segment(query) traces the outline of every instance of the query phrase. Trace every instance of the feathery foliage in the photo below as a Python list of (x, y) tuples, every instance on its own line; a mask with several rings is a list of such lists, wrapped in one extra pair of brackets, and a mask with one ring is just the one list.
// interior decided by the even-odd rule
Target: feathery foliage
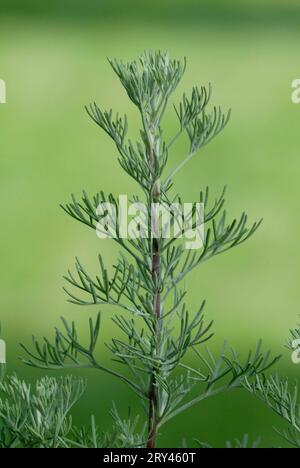
[[(261, 344), (243, 360), (236, 352), (224, 348), (219, 357), (214, 357), (205, 344), (212, 338), (212, 323), (204, 320), (204, 302), (200, 302), (199, 310), (195, 313), (190, 312), (185, 303), (186, 289), (184, 280), (191, 271), (213, 257), (239, 246), (253, 235), (259, 226), (260, 220), (249, 225), (246, 213), (242, 213), (239, 218), (229, 221), (225, 208), (225, 191), (212, 203), (207, 189), (199, 191), (199, 200), (204, 206), (205, 237), (201, 250), (186, 250), (179, 235), (167, 240), (163, 235), (134, 238), (125, 238), (118, 223), (112, 240), (119, 245), (121, 252), (111, 274), (101, 255), (98, 256), (99, 273), (93, 277), (77, 258), (74, 273), (70, 270), (66, 276), (66, 290), (70, 302), (83, 306), (114, 306), (118, 311), (112, 319), (122, 338), (113, 337), (107, 345), (122, 372), (107, 366), (98, 359), (95, 352), (100, 336), (100, 314), (89, 321), (90, 339), (87, 345), (82, 344), (75, 322), (70, 325), (63, 318), (63, 330), (56, 329), (53, 341), (33, 339), (33, 349), (24, 346), (27, 356), (25, 363), (44, 369), (94, 368), (115, 376), (131, 388), (140, 399), (144, 410), (143, 419), (148, 429), (145, 437), (130, 436), (135, 425), (132, 421), (120, 426), (120, 418), (116, 418), (116, 427), (124, 444), (155, 447), (162, 427), (174, 417), (209, 397), (234, 388), (252, 387), (263, 381), (263, 373), (279, 359), (263, 352)], [(195, 155), (215, 138), (228, 124), (230, 113), (210, 104), (212, 92), (211, 86), (194, 87), (189, 95), (185, 93), (178, 105), (174, 106), (179, 125), (177, 133), (167, 142), (163, 129), (163, 117), (171, 96), (179, 84), (185, 72), (186, 61), (171, 59), (168, 54), (160, 52), (147, 52), (139, 60), (127, 63), (111, 59), (110, 64), (126, 91), (129, 98), (139, 111), (141, 119), (140, 137), (135, 141), (130, 139), (128, 119), (110, 109), (106, 110), (93, 103), (86, 108), (90, 117), (114, 142), (120, 166), (140, 187), (142, 195), (133, 197), (133, 202), (144, 202), (151, 222), (157, 225), (160, 218), (150, 210), (153, 203), (159, 203), (171, 209), (173, 202), (181, 203), (182, 198), (174, 189), (174, 178)], [(118, 199), (112, 194), (106, 195), (101, 191), (92, 196), (85, 191), (80, 198), (72, 194), (71, 201), (61, 206), (69, 216), (96, 231), (99, 220), (98, 207), (101, 203), (110, 203), (119, 214), (120, 208)], [(170, 157), (174, 145), (183, 134), (187, 135), (189, 143), (186, 155), (175, 168)], [(91, 435), (78, 432), (78, 445), (100, 446), (93, 428)], [(199, 367), (188, 366), (186, 358), (190, 352), (198, 358)], [(172, 224), (177, 224), (178, 215), (172, 214)], [(129, 435), (129, 440), (122, 438), (122, 433)], [(108, 225), (113, 224), (108, 212)]]
[[(235, 449), (255, 448), (259, 448), (260, 440), (260, 439), (255, 440), (252, 442), (250, 442), (249, 434), (245, 434), (241, 440), (237, 439), (233, 441), (226, 441), (226, 448), (230, 449), (234, 448)], [(197, 440), (198, 441), (196, 441), (200, 448), (213, 448), (212, 446), (206, 443), (201, 442)]]
[(70, 434), (72, 427), (72, 419), (69, 413), (84, 391), (85, 385), (83, 379), (76, 379), (69, 376), (58, 380), (53, 378), (45, 377), (37, 382), (34, 390), (30, 385), (19, 379), (15, 375), (4, 379), (0, 384), (0, 448), (17, 448), (21, 447), (32, 448), (52, 448), (67, 447), (65, 439)]

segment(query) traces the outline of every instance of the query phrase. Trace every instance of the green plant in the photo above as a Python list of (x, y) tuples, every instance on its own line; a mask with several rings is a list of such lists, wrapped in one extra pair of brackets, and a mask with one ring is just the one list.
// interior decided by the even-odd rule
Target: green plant
[[(300, 399), (297, 380), (292, 385), (287, 378), (277, 374), (273, 375), (258, 375), (250, 381), (246, 376), (242, 385), (245, 389), (261, 401), (275, 413), (283, 419), (287, 427), (283, 429), (275, 429), (279, 436), (286, 442), (293, 447), (300, 448)], [(290, 330), (290, 337), (286, 347), (293, 353), (292, 357), (295, 363), (299, 363), (300, 328), (299, 325), (294, 329)]]
[(58, 380), (46, 376), (36, 383), (35, 388), (14, 376), (9, 376), (0, 383), (0, 448), (50, 448), (69, 447), (68, 436), (72, 430), (72, 419), (69, 412), (82, 394), (85, 386), (82, 379), (75, 379), (69, 376)]
[[(287, 442), (295, 448), (300, 448), (300, 400), (298, 386), (298, 382), (290, 383), (287, 377), (283, 377), (278, 375), (268, 377), (264, 376), (257, 376), (251, 383), (245, 378), (244, 388), (249, 391), (263, 402), (273, 411), (283, 419), (287, 424), (287, 429), (280, 430), (276, 429), (276, 432)], [(292, 358), (294, 362), (299, 364), (300, 327), (299, 325), (295, 328), (290, 330), (290, 335), (286, 347), (293, 353)]]
[[(274, 428), (277, 434), (286, 442), (294, 448), (300, 448), (300, 399), (297, 380), (292, 385), (287, 377), (283, 377), (277, 374), (268, 376), (261, 374), (250, 380), (246, 376), (241, 386), (262, 402), (286, 423), (286, 427), (280, 429)], [(286, 348), (293, 352), (292, 359), (296, 365), (300, 362), (299, 356), (300, 348), (300, 325), (295, 328), (290, 330), (290, 336)], [(234, 443), (229, 442), (225, 443), (227, 448), (249, 448), (249, 438), (246, 434), (241, 442), (237, 438)], [(203, 448), (211, 448), (210, 444), (198, 442), (199, 446)], [(250, 448), (257, 448), (259, 441), (255, 441)]]
[(71, 410), (81, 397), (85, 389), (85, 383), (82, 379), (69, 376), (57, 379), (45, 377), (37, 381), (35, 385), (31, 385), (20, 379), (15, 375), (5, 377), (0, 383), (0, 448), (122, 448), (137, 447), (141, 446), (144, 436), (144, 429), (137, 431), (138, 417), (133, 420), (121, 418), (114, 404), (111, 413), (113, 424), (110, 432), (100, 430), (96, 425), (95, 418), (91, 416), (91, 423), (89, 428), (74, 426), (71, 414)]
[[(253, 443), (250, 442), (248, 434), (245, 434), (242, 440), (236, 439), (233, 442), (229, 441), (226, 442), (226, 448), (232, 449), (233, 448), (241, 449), (242, 448), (259, 448), (260, 441), (259, 439), (252, 442)], [(199, 441), (196, 441), (200, 448), (213, 448), (212, 446), (206, 443), (203, 443)]]
[[(263, 354), (261, 344), (243, 360), (237, 353), (225, 346), (217, 358), (203, 345), (212, 338), (211, 323), (205, 324), (203, 314), (205, 302), (203, 301), (195, 315), (188, 311), (184, 301), (187, 291), (182, 282), (191, 271), (213, 257), (240, 245), (253, 235), (261, 222), (255, 223), (248, 227), (246, 213), (228, 223), (224, 207), (226, 190), (211, 204), (208, 188), (200, 192), (199, 200), (204, 206), (205, 237), (200, 251), (185, 250), (181, 236), (186, 226), (181, 227), (179, 234), (170, 239), (164, 238), (162, 229), (159, 236), (124, 238), (118, 223), (113, 239), (123, 251), (110, 274), (100, 254), (99, 259), (99, 275), (92, 277), (77, 258), (75, 275), (69, 271), (66, 280), (80, 295), (66, 289), (70, 302), (83, 306), (110, 306), (121, 310), (111, 319), (125, 338), (113, 338), (107, 345), (117, 363), (123, 366), (124, 371), (106, 366), (97, 358), (96, 351), (100, 330), (100, 315), (89, 321), (90, 339), (88, 345), (83, 344), (74, 322), (70, 325), (63, 318), (63, 330), (56, 329), (53, 343), (46, 338), (41, 342), (34, 338), (34, 349), (23, 346), (28, 356), (25, 362), (29, 365), (47, 369), (94, 368), (115, 376), (131, 388), (141, 401), (148, 433), (135, 444), (155, 448), (160, 430), (167, 422), (196, 404), (222, 392), (235, 388), (250, 387), (278, 358), (271, 358), (269, 352)], [(218, 106), (208, 110), (212, 87), (193, 88), (189, 97), (185, 93), (175, 111), (179, 121), (179, 131), (169, 142), (165, 141), (162, 125), (163, 117), (171, 95), (183, 77), (186, 63), (168, 58), (168, 54), (157, 52), (144, 54), (139, 60), (128, 63), (116, 60), (109, 62), (141, 116), (140, 140), (134, 143), (128, 137), (128, 118), (100, 109), (96, 103), (87, 106), (87, 112), (96, 124), (113, 139), (119, 155), (118, 161), (125, 172), (137, 182), (143, 196), (133, 196), (132, 202), (144, 203), (150, 226), (157, 229), (161, 222), (160, 215), (151, 207), (157, 203), (169, 209), (173, 229), (181, 219), (181, 215), (173, 211), (174, 202), (181, 205), (181, 198), (174, 190), (174, 178), (197, 153), (224, 129), (229, 119), (229, 112), (224, 114)], [(98, 207), (102, 203), (110, 203), (116, 213), (120, 213), (120, 204), (113, 194), (106, 196), (102, 191), (91, 197), (85, 192), (80, 200), (73, 195), (71, 201), (62, 207), (69, 216), (97, 231), (101, 217), (106, 216), (106, 234), (113, 228), (113, 218), (109, 210), (99, 215)], [(172, 147), (185, 132), (188, 138), (189, 148), (187, 156), (165, 176)], [(188, 366), (186, 358), (191, 351), (199, 361), (199, 367)], [(192, 230), (197, 228), (194, 207), (190, 217)], [(92, 439), (82, 434), (81, 445)]]
[(290, 385), (287, 378), (278, 375), (272, 376), (267, 377), (265, 376), (257, 376), (251, 383), (245, 379), (244, 388), (258, 398), (287, 423), (288, 428), (279, 430), (275, 429), (278, 434), (287, 442), (295, 448), (300, 448), (300, 401), (297, 381), (294, 385)]

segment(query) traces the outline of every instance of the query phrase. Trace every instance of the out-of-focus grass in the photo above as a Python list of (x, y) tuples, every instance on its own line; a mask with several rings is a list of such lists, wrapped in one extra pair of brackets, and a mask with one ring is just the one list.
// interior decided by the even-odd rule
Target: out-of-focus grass
[[(95, 98), (99, 104), (127, 113), (133, 135), (138, 134), (138, 116), (108, 65), (106, 56), (133, 58), (146, 48), (168, 49), (173, 56), (188, 57), (187, 74), (175, 98), (193, 85), (213, 82), (213, 102), (233, 109), (231, 124), (221, 136), (199, 154), (177, 179), (177, 188), (186, 201), (193, 201), (203, 186), (210, 185), (213, 196), (228, 184), (228, 214), (233, 217), (246, 208), (250, 219), (265, 218), (262, 228), (249, 243), (206, 264), (188, 280), (189, 306), (195, 309), (203, 298), (207, 299), (207, 319), (215, 321), (215, 349), (219, 349), (224, 339), (243, 351), (254, 345), (260, 336), (277, 353), (281, 353), (288, 330), (297, 319), (299, 307), (299, 280), (300, 250), (298, 244), (300, 225), (298, 211), (300, 161), (298, 127), (300, 108), (290, 103), (290, 82), (299, 75), (299, 33), (278, 23), (264, 29), (253, 24), (246, 28), (221, 26), (212, 22), (206, 26), (175, 21), (166, 23), (129, 20), (129, 14), (126, 19), (72, 23), (67, 21), (10, 17), (0, 19), (0, 77), (7, 82), (7, 104), (0, 107), (1, 142), (0, 177), (1, 240), (0, 247), (1, 320), (8, 346), (9, 368), (29, 377), (38, 376), (39, 371), (31, 371), (17, 361), (19, 341), (28, 342), (31, 334), (50, 334), (60, 315), (76, 319), (84, 327), (87, 318), (97, 310), (68, 305), (62, 289), (62, 276), (73, 263), (76, 254), (93, 270), (96, 266), (96, 253), (101, 251), (109, 265), (117, 253), (109, 241), (100, 242), (92, 232), (68, 219), (58, 207), (59, 203), (68, 200), (71, 192), (79, 193), (83, 187), (92, 193), (99, 189), (117, 194), (134, 191), (134, 187), (118, 166), (113, 145), (87, 118), (82, 106)], [(177, 419), (165, 429), (161, 443), (169, 446), (180, 443), (182, 434), (190, 444), (194, 436), (220, 446), (227, 438), (240, 437), (245, 432), (263, 436), (263, 445), (278, 444), (278, 438), (272, 433), (271, 426), (279, 422), (267, 410), (247, 396), (239, 393), (218, 398)], [(86, 421), (88, 413), (95, 412), (104, 428), (108, 423), (108, 409), (113, 398), (125, 412), (129, 402), (136, 408), (134, 400), (117, 382), (101, 374), (90, 373), (88, 394), (77, 412), (77, 420)], [(108, 339), (115, 332), (110, 320), (111, 311), (104, 309), (103, 338)], [(171, 155), (171, 164), (178, 162), (184, 155), (187, 142), (183, 139)], [(289, 356), (285, 354), (280, 370), (298, 376), (300, 369), (289, 364)], [(177, 127), (174, 114), (171, 109), (165, 120), (166, 133), (170, 134)], [(108, 359), (108, 353), (103, 349), (103, 359)]]
[(26, 17), (63, 19), (65, 21), (85, 21), (96, 20), (100, 21), (121, 19), (126, 22), (134, 22), (142, 24), (152, 22), (158, 24), (163, 22), (165, 27), (172, 23), (177, 22), (179, 26), (193, 27), (213, 24), (221, 27), (225, 25), (232, 25), (236, 27), (242, 27), (251, 25), (266, 27), (280, 24), (285, 26), (297, 28), (299, 19), (299, 5), (297, 0), (229, 0), (225, 2), (221, 0), (171, 0), (144, 2), (137, 0), (53, 0), (49, 2), (37, 2), (33, 0), (29, 0), (25, 3), (21, 0), (1, 0), (1, 11), (6, 14), (17, 14)]

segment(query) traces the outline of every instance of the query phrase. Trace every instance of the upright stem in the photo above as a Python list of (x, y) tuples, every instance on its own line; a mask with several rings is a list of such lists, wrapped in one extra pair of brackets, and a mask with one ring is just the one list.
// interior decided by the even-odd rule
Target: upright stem
[[(158, 397), (157, 384), (155, 375), (156, 371), (154, 366), (150, 380), (149, 397), (149, 427), (147, 448), (155, 448), (156, 445), (158, 422)], [(152, 276), (155, 282), (160, 278), (161, 259), (158, 240), (155, 236), (155, 233), (159, 232), (159, 216), (156, 215), (156, 210), (151, 210), (154, 217), (152, 226), (154, 227), (152, 246)], [(155, 331), (156, 335), (156, 343), (158, 342), (160, 330), (159, 322), (161, 317), (161, 291), (159, 287), (157, 288), (154, 300), (154, 312), (156, 316), (156, 327)], [(156, 182), (153, 189), (151, 200), (154, 203), (158, 203), (160, 198), (159, 182)], [(155, 168), (157, 161), (152, 149), (150, 147), (149, 158), (153, 168)]]

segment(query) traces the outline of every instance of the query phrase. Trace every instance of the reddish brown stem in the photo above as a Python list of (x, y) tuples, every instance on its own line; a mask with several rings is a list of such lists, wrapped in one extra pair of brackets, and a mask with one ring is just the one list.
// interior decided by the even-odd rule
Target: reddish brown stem
[[(158, 417), (157, 410), (158, 412), (157, 403), (157, 385), (155, 375), (155, 367), (154, 369), (151, 378), (149, 394), (149, 430), (147, 448), (156, 448), (156, 443), (157, 433)], [(158, 243), (157, 239), (153, 239), (153, 254), (152, 273), (153, 277), (159, 278), (160, 270), (160, 255), (159, 250)], [(159, 328), (158, 324), (161, 314), (161, 295), (160, 290), (157, 290), (155, 301), (155, 312), (157, 319), (157, 326), (156, 333), (159, 334)]]
[[(154, 366), (151, 377), (149, 392), (149, 428), (147, 448), (155, 448), (156, 444), (158, 424), (158, 399), (157, 384), (155, 376), (156, 370)], [(152, 244), (152, 276), (155, 281), (158, 281), (160, 276), (161, 260), (160, 256), (158, 239), (154, 237)], [(159, 338), (159, 321), (161, 317), (161, 292), (158, 287), (154, 300), (154, 312), (156, 316), (156, 326), (157, 342)], [(159, 185), (155, 184), (152, 196), (152, 201), (158, 204), (160, 196)], [(149, 155), (151, 164), (155, 169), (156, 162), (156, 158), (151, 150)], [(159, 219), (154, 219), (154, 231), (158, 232), (158, 227)]]

